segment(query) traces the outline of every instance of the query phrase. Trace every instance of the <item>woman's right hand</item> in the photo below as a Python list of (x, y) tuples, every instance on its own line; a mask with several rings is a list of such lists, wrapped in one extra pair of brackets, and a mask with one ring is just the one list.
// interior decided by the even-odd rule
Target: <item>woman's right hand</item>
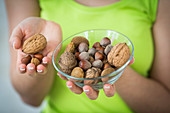
[[(15, 28), (12, 33), (9, 41), (10, 45), (11, 46), (12, 46), (16, 53), (15, 53), (17, 58), (11, 60), (16, 60), (16, 68), (18, 68), (19, 72), (22, 73), (26, 73), (29, 75), (33, 76), (39, 74), (45, 74), (47, 71), (47, 65), (51, 64), (51, 61), (54, 50), (58, 44), (62, 41), (62, 34), (60, 26), (54, 22), (45, 20), (37, 17), (31, 17), (24, 20), (17, 26)], [(42, 34), (46, 37), (47, 41), (47, 45), (46, 48), (42, 51), (43, 57), (41, 65), (40, 63), (36, 68), (34, 64), (30, 63), (27, 65), (21, 63), (21, 58), (26, 54), (24, 53), (23, 53), (21, 49), (22, 47), (23, 41), (35, 34), (37, 34), (38, 33)], [(11, 55), (13, 55), (12, 53)]]

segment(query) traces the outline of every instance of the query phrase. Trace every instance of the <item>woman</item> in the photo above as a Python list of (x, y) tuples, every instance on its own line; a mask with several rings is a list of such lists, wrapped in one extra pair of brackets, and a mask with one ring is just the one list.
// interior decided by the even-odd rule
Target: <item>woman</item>
[[(34, 0), (24, 1), (16, 0), (15, 2), (6, 0), (11, 37), (9, 41), (11, 46), (10, 48), (11, 52), (11, 79), (14, 87), (20, 95), (24, 102), (33, 106), (39, 106), (46, 96), (48, 102), (46, 107), (43, 111), (44, 113), (67, 112), (116, 112), (114, 113), (120, 112), (124, 113), (133, 112), (147, 113), (156, 112), (170, 112), (170, 78), (169, 74), (170, 60), (170, 37), (169, 39), (170, 32), (167, 30), (170, 29), (170, 10), (168, 6), (170, 6), (170, 1), (166, 0), (161, 0), (158, 6), (158, 0), (138, 0), (134, 1), (130, 0), (92, 0), (94, 1), (88, 0), (84, 1), (80, 0), (71, 1), (57, 0), (40, 0), (39, 2)], [(135, 46), (135, 51), (134, 56), (136, 60), (134, 64), (130, 67), (127, 67), (122, 78), (115, 83), (115, 85), (117, 94), (113, 85), (107, 84), (104, 87), (104, 91), (97, 92), (88, 86), (84, 86), (83, 89), (78, 87), (70, 81), (67, 81), (67, 89), (64, 81), (55, 76), (55, 72), (51, 63), (51, 57), (54, 49), (64, 38), (81, 31), (90, 29), (109, 29), (121, 32), (130, 38)], [(22, 41), (36, 33), (43, 33), (47, 38), (48, 43), (47, 48), (42, 52), (46, 57), (43, 58), (43, 64), (48, 64), (47, 68), (41, 64), (37, 66), (37, 70), (33, 64), (23, 65), (20, 61), (23, 54), (21, 51)], [(114, 98), (106, 98), (104, 95), (109, 96)], [(59, 74), (62, 79), (66, 79), (61, 75)], [(68, 91), (68, 88), (73, 92)], [(40, 16), (41, 18), (36, 18)], [(19, 71), (16, 70), (17, 67)]]

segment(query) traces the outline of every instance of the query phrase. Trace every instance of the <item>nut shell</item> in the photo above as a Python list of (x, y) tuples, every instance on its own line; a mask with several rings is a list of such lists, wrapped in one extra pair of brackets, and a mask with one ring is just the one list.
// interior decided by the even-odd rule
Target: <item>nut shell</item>
[(104, 63), (100, 60), (96, 60), (92, 63), (92, 67), (93, 66), (97, 68), (102, 68), (103, 64)]
[(70, 52), (65, 52), (60, 56), (59, 63), (60, 67), (63, 69), (70, 69), (74, 68), (77, 64), (77, 61), (74, 54)]
[(32, 36), (31, 37), (24, 41), (23, 45), (22, 50), (24, 53), (33, 54), (41, 51), (46, 47), (47, 43), (46, 38), (41, 34), (36, 34)]
[(39, 59), (40, 63), (42, 61), (43, 57), (43, 55), (41, 54), (36, 54), (34, 55), (33, 56), (33, 57)]
[(69, 75), (71, 74), (72, 70), (73, 69), (61, 69), (61, 71)]
[(86, 70), (90, 68), (91, 68), (91, 63), (89, 61), (85, 60), (81, 60), (79, 63), (79, 67), (80, 67), (84, 70)]
[(79, 52), (87, 52), (89, 48), (89, 47), (85, 42), (81, 42), (78, 47)]
[(104, 52), (107, 56), (108, 54), (111, 50), (113, 47), (114, 46), (110, 44), (108, 45), (107, 45), (104, 51)]
[(80, 59), (78, 60), (89, 60), (90, 57), (88, 52), (84, 52), (80, 53), (78, 58)]
[[(83, 69), (79, 67), (76, 67), (72, 70), (71, 75), (71, 76), (79, 78), (84, 78), (84, 73)], [(81, 82), (80, 80), (71, 79), (74, 81)]]
[(89, 47), (89, 42), (85, 37), (79, 36), (77, 36), (75, 37), (70, 41), (74, 43), (77, 48), (78, 46), (81, 42), (82, 42), (86, 43)]
[(130, 50), (126, 43), (119, 43), (117, 44), (112, 48), (107, 57), (108, 61), (111, 65), (116, 67), (119, 68), (125, 64), (128, 60), (130, 57)]
[(104, 37), (100, 42), (100, 46), (101, 45), (105, 47), (109, 44), (111, 44), (111, 42), (109, 38), (108, 37)]
[(74, 53), (75, 51), (75, 44), (72, 42), (68, 44), (65, 50), (65, 52), (69, 52)]
[(33, 58), (31, 59), (31, 63), (32, 63), (36, 66), (40, 64), (40, 63), (39, 59), (35, 58)]
[[(115, 69), (110, 67), (111, 68), (107, 68), (102, 71), (101, 76), (104, 76), (109, 74), (115, 71)], [(102, 81), (105, 82), (109, 80), (109, 77), (106, 77), (102, 78)]]
[[(101, 70), (97, 68), (93, 67), (92, 68), (87, 70), (86, 73), (85, 79), (86, 78), (95, 78), (100, 76), (100, 74)], [(97, 84), (99, 81), (99, 79), (95, 79), (97, 80), (84, 80), (84, 84)]]
[(26, 55), (21, 59), (21, 63), (28, 65), (26, 64), (30, 63), (31, 59), (31, 56), (30, 55)]

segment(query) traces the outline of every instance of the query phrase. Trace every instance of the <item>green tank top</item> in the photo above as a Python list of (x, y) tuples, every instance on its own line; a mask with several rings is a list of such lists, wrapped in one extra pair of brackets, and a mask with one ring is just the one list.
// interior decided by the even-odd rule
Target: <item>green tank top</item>
[[(156, 18), (158, 0), (121, 0), (113, 4), (101, 7), (89, 7), (81, 5), (72, 0), (40, 0), (41, 13), (41, 17), (47, 20), (50, 20), (60, 24), (63, 32), (63, 39), (64, 39), (76, 33), (87, 30), (92, 29), (107, 29), (114, 30), (120, 32), (129, 37), (134, 45), (135, 51), (134, 50), (135, 63), (131, 67), (137, 72), (143, 76), (147, 77), (153, 61), (154, 49), (152, 35), (152, 26)], [(47, 104), (42, 113), (129, 113), (133, 112), (117, 93), (116, 93), (114, 97), (110, 98), (106, 97), (102, 89), (97, 100), (89, 100), (83, 92), (81, 95), (73, 94), (66, 86), (66, 81), (62, 80), (56, 75), (53, 87), (46, 99), (47, 99)]]

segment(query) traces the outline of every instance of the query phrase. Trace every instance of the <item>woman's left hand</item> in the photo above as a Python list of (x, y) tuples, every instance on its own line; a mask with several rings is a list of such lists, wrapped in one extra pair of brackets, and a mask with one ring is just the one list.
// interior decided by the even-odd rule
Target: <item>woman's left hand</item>
[[(59, 75), (61, 79), (66, 80), (67, 80), (67, 83), (66, 83), (68, 88), (74, 93), (76, 94), (80, 94), (84, 91), (87, 97), (92, 100), (96, 100), (98, 97), (99, 91), (94, 90), (93, 88), (88, 85), (86, 85), (82, 88), (76, 85), (71, 81), (68, 81), (68, 79), (64, 76), (59, 73), (57, 74)], [(110, 85), (112, 84), (105, 84), (103, 87), (103, 89), (105, 93), (105, 94), (107, 97), (111, 97), (114, 96), (114, 95), (116, 91), (115, 86), (114, 84)], [(134, 63), (134, 57), (133, 57), (129, 64), (130, 65)]]

